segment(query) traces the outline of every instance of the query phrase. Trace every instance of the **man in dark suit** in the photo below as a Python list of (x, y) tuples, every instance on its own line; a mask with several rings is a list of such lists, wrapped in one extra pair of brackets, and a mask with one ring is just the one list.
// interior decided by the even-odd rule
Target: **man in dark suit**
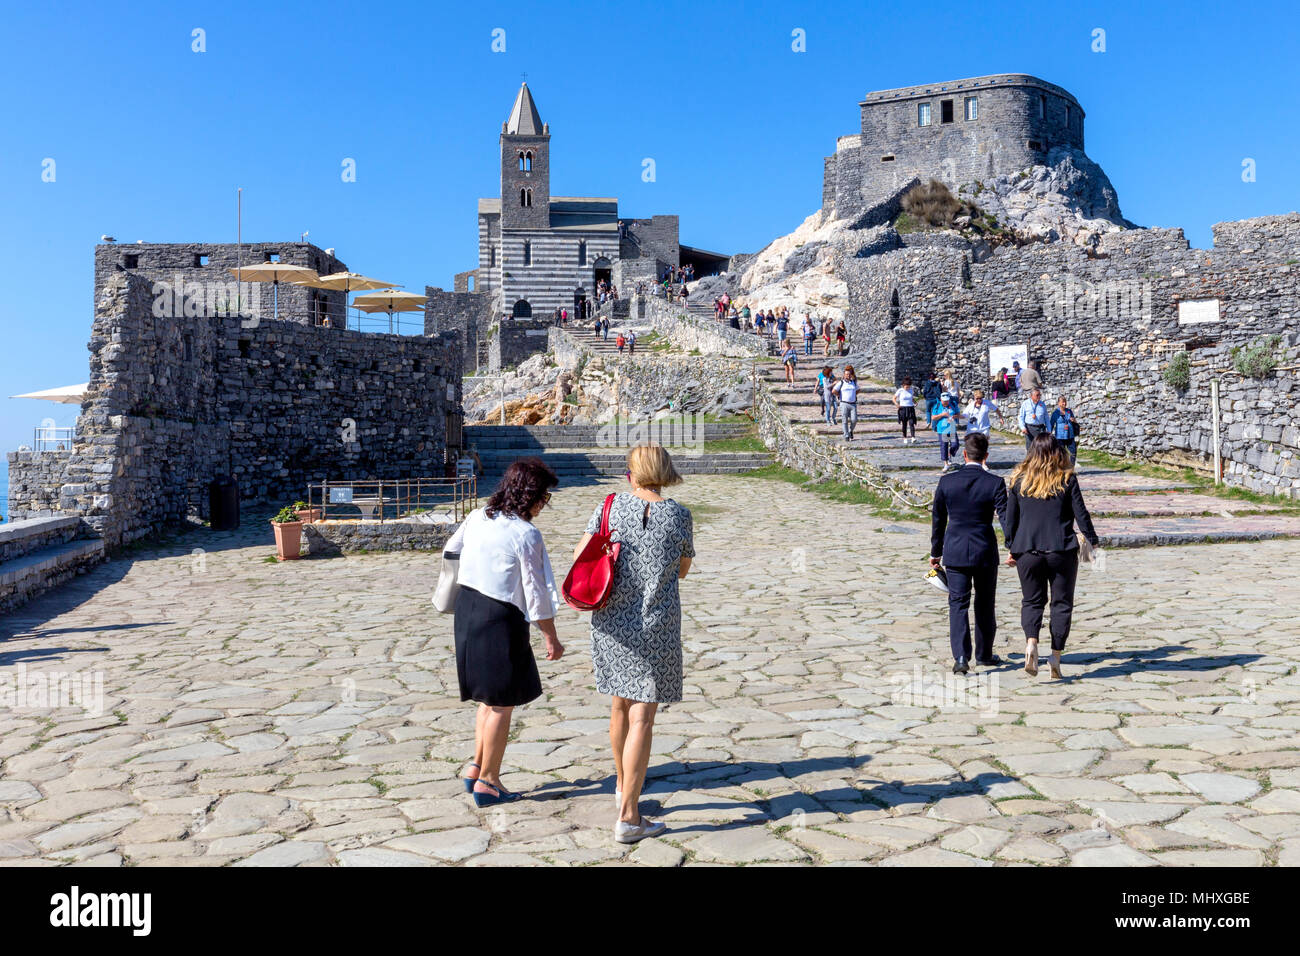
[(946, 573), (949, 598), (950, 642), (955, 663), (953, 673), (968, 673), (972, 650), (971, 629), (968, 615), (973, 589), (975, 604), (974, 661), (985, 666), (1004, 663), (993, 652), (996, 631), (995, 600), (999, 558), (997, 541), (992, 524), (994, 516), (1003, 517), (1007, 506), (1007, 492), (1003, 479), (983, 468), (988, 452), (988, 437), (979, 433), (970, 433), (965, 438), (963, 452), (965, 466), (941, 477), (933, 500), (931, 565), (936, 568), (942, 564)]

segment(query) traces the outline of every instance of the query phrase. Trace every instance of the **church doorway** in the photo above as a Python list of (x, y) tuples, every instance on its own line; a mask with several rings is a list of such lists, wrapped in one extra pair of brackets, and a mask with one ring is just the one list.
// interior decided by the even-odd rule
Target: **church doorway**
[(593, 283), (598, 290), (602, 280), (607, 284), (612, 284), (612, 262), (603, 256), (596, 259), (593, 265)]
[(512, 311), (512, 318), (517, 319), (527, 319), (531, 318), (531, 306), (527, 300), (521, 299), (514, 304)]
[(575, 319), (582, 320), (587, 318), (587, 297), (584, 289), (580, 287), (574, 291), (572, 315)]

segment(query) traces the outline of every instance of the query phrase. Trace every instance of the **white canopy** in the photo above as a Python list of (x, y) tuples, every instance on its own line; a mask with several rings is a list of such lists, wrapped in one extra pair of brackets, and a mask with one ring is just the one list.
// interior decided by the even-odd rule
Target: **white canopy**
[(60, 387), (11, 396), (11, 398), (43, 400), (66, 404), (81, 404), (88, 390), (88, 382), (79, 384)]

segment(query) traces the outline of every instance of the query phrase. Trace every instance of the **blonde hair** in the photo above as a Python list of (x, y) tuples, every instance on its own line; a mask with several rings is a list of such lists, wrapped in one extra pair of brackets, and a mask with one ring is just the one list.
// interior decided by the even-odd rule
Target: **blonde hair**
[(683, 479), (677, 471), (667, 450), (657, 443), (645, 443), (630, 449), (627, 458), (627, 464), (634, 484), (644, 488), (661, 488), (681, 483)]
[(974, 389), (972, 393), (972, 398), (984, 398), (984, 391), (981, 389)]
[(1016, 466), (1008, 480), (1008, 486), (1024, 497), (1039, 498), (1050, 498), (1062, 491), (1073, 473), (1073, 467), (1067, 451), (1050, 435), (1043, 434), (1035, 437), (1023, 460)]

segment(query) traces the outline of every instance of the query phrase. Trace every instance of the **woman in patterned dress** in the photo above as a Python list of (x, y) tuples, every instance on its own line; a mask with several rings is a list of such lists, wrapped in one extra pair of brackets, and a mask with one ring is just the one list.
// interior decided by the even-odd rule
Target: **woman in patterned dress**
[[(664, 447), (647, 443), (629, 451), (627, 476), (632, 491), (616, 494), (610, 513), (610, 536), (621, 545), (609, 602), (592, 616), (592, 656), (598, 692), (612, 696), (610, 736), (616, 772), (616, 800), (620, 811), (614, 834), (619, 843), (628, 843), (663, 834), (666, 825), (640, 816), (639, 803), (650, 754), (654, 719), (658, 705), (682, 700), (681, 610), (678, 583), (688, 572), (694, 553), (691, 513), (684, 506), (661, 495), (661, 489), (682, 481)], [(575, 553), (575, 560), (600, 525), (603, 501), (596, 508)]]

